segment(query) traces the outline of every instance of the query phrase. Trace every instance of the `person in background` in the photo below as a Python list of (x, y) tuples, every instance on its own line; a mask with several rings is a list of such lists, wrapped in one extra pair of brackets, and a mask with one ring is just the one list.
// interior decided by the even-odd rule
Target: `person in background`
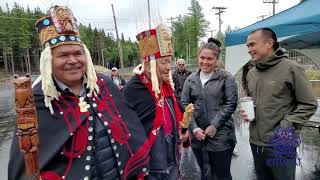
[(217, 67), (217, 62), (220, 56), (220, 47), (210, 38), (207, 43), (203, 45), (200, 49), (198, 57), (199, 70), (196, 72), (191, 74), (186, 80), (182, 92), (181, 101), (185, 106), (193, 102), (195, 109), (189, 128), (192, 133), (191, 138), (191, 146), (201, 170), (201, 179), (203, 180), (208, 179), (207, 175), (207, 163), (210, 167), (211, 179), (219, 179), (228, 180), (232, 179), (230, 169), (232, 154), (236, 143), (235, 128), (232, 116), (233, 112), (236, 110), (238, 97), (237, 85), (232, 75), (224, 70)]
[[(246, 77), (248, 95), (252, 97), (254, 105), (255, 119), (250, 122), (249, 130), (250, 134), (250, 144), (253, 156), (255, 170), (258, 180), (295, 180), (296, 162), (297, 154), (296, 152), (297, 144), (294, 143), (299, 139), (295, 138), (300, 125), (306, 123), (309, 118), (314, 114), (317, 108), (317, 102), (311, 90), (311, 85), (304, 72), (304, 69), (293, 61), (288, 59), (288, 56), (278, 43), (276, 34), (271, 28), (261, 28), (251, 32), (247, 38), (247, 42), (248, 52), (251, 56), (254, 67), (250, 69)], [(249, 121), (248, 117), (243, 108), (240, 108), (240, 115), (243, 120), (247, 122)], [(272, 140), (276, 138), (281, 138), (277, 141)], [(278, 160), (273, 164), (273, 159)]]
[(177, 69), (175, 71), (172, 76), (173, 76), (173, 81), (175, 86), (174, 86), (177, 99), (180, 100), (181, 96), (181, 94), (183, 87), (184, 83), (186, 79), (191, 73), (191, 71), (187, 70), (186, 65), (186, 63), (184, 59), (178, 59), (176, 62)]
[(125, 79), (122, 78), (119, 73), (117, 68), (115, 67), (114, 66), (111, 70), (111, 78), (114, 83), (118, 88), (120, 90), (122, 90), (124, 86), (126, 83)]

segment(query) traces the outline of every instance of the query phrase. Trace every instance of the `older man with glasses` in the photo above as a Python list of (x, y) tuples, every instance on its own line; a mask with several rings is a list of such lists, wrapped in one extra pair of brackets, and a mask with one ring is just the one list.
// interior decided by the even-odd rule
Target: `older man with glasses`
[(184, 83), (186, 79), (191, 73), (191, 71), (188, 71), (186, 68), (186, 64), (184, 59), (178, 59), (176, 63), (177, 68), (175, 72), (173, 74), (173, 79), (175, 87), (175, 92), (178, 100), (179, 98), (179, 101), (181, 97), (181, 93), (183, 88)]

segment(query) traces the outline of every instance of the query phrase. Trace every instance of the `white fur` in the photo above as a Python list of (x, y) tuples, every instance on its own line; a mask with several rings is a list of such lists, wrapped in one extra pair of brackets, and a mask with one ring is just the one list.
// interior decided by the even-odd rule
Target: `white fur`
[(155, 96), (158, 97), (158, 95), (160, 92), (159, 85), (159, 81), (157, 75), (157, 69), (156, 60), (150, 60), (150, 70), (151, 76), (152, 88), (155, 93)]

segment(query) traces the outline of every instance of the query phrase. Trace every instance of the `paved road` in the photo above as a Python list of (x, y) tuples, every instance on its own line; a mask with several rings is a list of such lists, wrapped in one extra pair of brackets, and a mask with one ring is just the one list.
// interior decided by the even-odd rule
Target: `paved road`
[[(4, 84), (0, 85), (0, 163), (1, 161), (0, 168), (1, 180), (7, 179), (7, 166), (9, 151), (9, 147), (11, 143), (11, 139), (15, 121), (14, 120), (15, 114), (13, 92), (11, 88), (10, 92)], [(316, 164), (320, 168), (320, 159), (319, 155), (320, 151), (320, 135), (317, 130), (309, 128), (304, 128), (302, 132), (302, 143), (298, 150), (299, 157), (302, 159), (302, 165), (297, 167), (296, 178), (298, 180), (315, 180), (314, 173)], [(238, 121), (236, 121), (237, 128), (236, 133), (238, 142), (236, 148), (239, 156), (234, 156), (232, 160), (231, 171), (234, 180), (255, 180), (255, 175), (253, 169), (253, 162), (250, 147), (248, 141), (249, 137), (248, 130), (248, 125)], [(181, 180), (196, 180), (200, 179), (200, 172), (193, 154), (190, 148), (184, 150), (182, 154), (181, 169)], [(319, 180), (320, 176), (316, 179)], [(313, 118), (319, 118), (319, 116)]]

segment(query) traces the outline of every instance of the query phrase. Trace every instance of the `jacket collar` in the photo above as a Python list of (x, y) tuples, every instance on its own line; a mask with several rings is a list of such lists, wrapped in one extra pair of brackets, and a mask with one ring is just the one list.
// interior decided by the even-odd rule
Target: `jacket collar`
[(273, 55), (266, 58), (267, 59), (260, 60), (260, 61), (256, 63), (256, 69), (260, 71), (263, 71), (272, 67), (280, 62), (281, 62), (282, 58), (286, 58), (289, 56), (286, 54), (286, 50), (280, 47), (273, 53)]
[[(224, 70), (220, 69), (216, 69), (216, 70), (213, 74), (208, 81), (208, 82), (212, 80), (219, 80), (224, 78)], [(192, 77), (191, 80), (192, 81), (198, 85), (198, 86), (202, 86), (200, 78), (200, 71), (202, 70), (198, 69), (195, 74), (196, 75)]]

